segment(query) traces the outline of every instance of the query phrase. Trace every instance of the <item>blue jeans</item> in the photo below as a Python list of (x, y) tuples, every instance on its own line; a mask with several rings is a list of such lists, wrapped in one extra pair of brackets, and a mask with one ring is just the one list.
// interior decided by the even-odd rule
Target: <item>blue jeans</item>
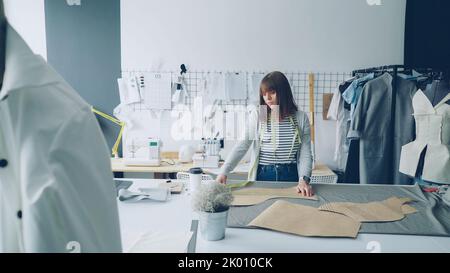
[(297, 163), (292, 163), (290, 164), (285, 164), (263, 165), (258, 165), (256, 181), (273, 181), (294, 182), (298, 182), (299, 180), (297, 168)]

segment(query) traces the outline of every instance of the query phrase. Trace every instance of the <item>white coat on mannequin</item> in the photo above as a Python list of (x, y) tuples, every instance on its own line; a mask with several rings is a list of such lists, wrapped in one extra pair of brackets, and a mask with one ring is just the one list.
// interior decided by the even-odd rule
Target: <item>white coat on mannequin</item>
[(121, 252), (121, 244), (118, 211), (115, 196), (115, 189), (107, 146), (91, 108), (41, 57), (34, 54), (12, 27), (6, 23), (6, 39), (5, 68), (0, 95), (0, 252), (70, 252), (74, 250), (81, 252)]

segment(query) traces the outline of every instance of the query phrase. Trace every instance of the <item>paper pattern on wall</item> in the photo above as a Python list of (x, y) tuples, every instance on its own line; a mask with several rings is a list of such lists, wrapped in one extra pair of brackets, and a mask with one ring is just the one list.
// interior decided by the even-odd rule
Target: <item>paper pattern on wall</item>
[(202, 96), (204, 97), (206, 103), (211, 102), (207, 99), (214, 100), (226, 100), (227, 96), (226, 97), (225, 78), (225, 73), (216, 73), (212, 74), (209, 73), (204, 76), (204, 79), (203, 84), (204, 84), (203, 88), (201, 88), (203, 92)]
[(243, 100), (247, 99), (247, 88), (246, 73), (225, 73), (226, 98), (228, 101), (233, 100)]
[(141, 94), (143, 98), (145, 106), (149, 109), (166, 110), (170, 110), (172, 101), (171, 79), (171, 75), (168, 73), (143, 73), (145, 85), (142, 91), (141, 88)]
[(248, 88), (249, 92), (248, 97), (249, 103), (255, 105), (259, 105), (260, 101), (260, 85), (264, 75), (263, 73), (250, 73), (248, 79)]
[(141, 100), (139, 91), (136, 78), (133, 76), (129, 77), (121, 78), (117, 79), (119, 92), (120, 99), (120, 103), (123, 104), (130, 104), (140, 102)]

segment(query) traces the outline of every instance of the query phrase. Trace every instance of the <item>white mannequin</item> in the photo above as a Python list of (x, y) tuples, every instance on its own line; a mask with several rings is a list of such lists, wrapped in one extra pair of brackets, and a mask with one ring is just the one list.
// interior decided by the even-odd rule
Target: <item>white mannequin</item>
[(6, 18), (4, 12), (3, 0), (0, 0), (0, 86), (2, 85), (3, 81), (3, 76), (5, 68), (5, 55), (6, 35)]
[(122, 252), (116, 194), (108, 148), (100, 127), (92, 111), (92, 106), (82, 99), (79, 95), (41, 56), (34, 54), (22, 38), (6, 20), (2, 0), (0, 0), (0, 179), (0, 252)]

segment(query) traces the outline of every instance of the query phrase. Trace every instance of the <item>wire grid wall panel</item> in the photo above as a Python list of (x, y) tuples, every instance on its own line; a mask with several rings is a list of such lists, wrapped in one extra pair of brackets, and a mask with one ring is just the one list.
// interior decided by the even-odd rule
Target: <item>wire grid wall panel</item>
[[(314, 113), (320, 113), (323, 111), (323, 94), (328, 93), (333, 93), (339, 84), (351, 76), (351, 72), (321, 72), (317, 73), (311, 72), (284, 72), (290, 83), (294, 98), (299, 109), (310, 113), (309, 104), (309, 74), (314, 73)], [(223, 71), (189, 71), (184, 74), (186, 86), (188, 96), (187, 96), (185, 105), (191, 110), (194, 102), (194, 98), (202, 95), (200, 85), (207, 74), (214, 73), (218, 74), (227, 72), (238, 73), (245, 73), (248, 80), (250, 74), (266, 74), (266, 72), (261, 72)], [(122, 76), (138, 76), (147, 73), (163, 74), (168, 73), (172, 81), (172, 84), (176, 82), (179, 76), (179, 72), (167, 71), (139, 71), (122, 71)], [(220, 104), (224, 110), (228, 110), (238, 105), (247, 106), (249, 103), (248, 95), (250, 94), (248, 81), (247, 79), (246, 89), (247, 99), (243, 100), (237, 100), (221, 101)], [(133, 111), (138, 111), (151, 110), (142, 102), (132, 104)], [(172, 103), (172, 109), (176, 105)]]
[[(334, 93), (339, 84), (351, 77), (351, 72), (331, 72), (327, 73), (323, 72), (321, 73), (314, 73), (314, 113), (322, 113), (323, 109), (323, 94), (330, 93)], [(294, 91), (294, 97), (300, 109), (306, 112), (310, 112), (309, 97), (309, 73), (304, 73), (306, 74), (301, 74), (302, 78), (298, 79), (300, 80), (298, 84), (294, 84), (294, 88), (298, 88), (299, 89)]]

